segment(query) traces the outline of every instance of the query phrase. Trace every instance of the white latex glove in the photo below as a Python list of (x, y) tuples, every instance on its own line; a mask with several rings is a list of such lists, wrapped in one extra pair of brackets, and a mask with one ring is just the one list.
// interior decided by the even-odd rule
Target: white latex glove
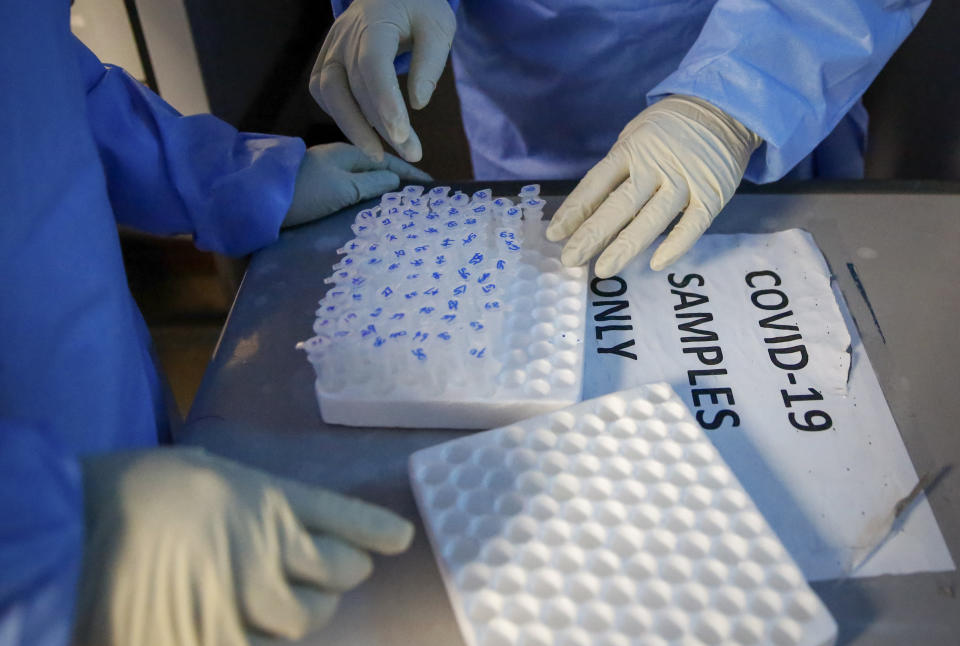
[(582, 265), (603, 249), (595, 265), (596, 276), (605, 278), (616, 274), (636, 255), (646, 249), (682, 210), (683, 216), (653, 255), (650, 263), (651, 269), (660, 270), (672, 263), (690, 249), (733, 195), (742, 178), (751, 154), (763, 142), (760, 138), (730, 116), (705, 101), (693, 97), (674, 95), (653, 104), (628, 123), (607, 155), (589, 171), (558, 209), (546, 231), (547, 239), (555, 241), (571, 236), (561, 253), (562, 262), (568, 266)]
[(411, 523), (384, 509), (311, 486), (281, 479), (194, 448), (163, 448), (145, 451), (109, 454), (84, 461), (84, 483), (87, 534), (74, 637), (78, 646), (244, 646), (273, 638), (298, 639), (329, 621), (341, 592), (369, 577), (373, 565), (365, 549), (391, 555), (405, 550), (414, 532)]
[(343, 143), (333, 143), (314, 146), (307, 150), (299, 168), (292, 203), (282, 225), (287, 227), (322, 218), (350, 205), (396, 189), (402, 181), (431, 182), (431, 176), (406, 162), (391, 155), (382, 156), (381, 161), (374, 161), (355, 146)]
[(324, 42), (311, 74), (309, 88), (314, 99), (336, 122), (345, 135), (374, 159), (379, 159), (384, 151), (374, 129), (406, 160), (414, 162), (422, 158), (421, 142), (411, 127), (393, 63), (398, 54), (413, 50), (408, 79), (408, 91), (412, 108), (419, 109), (427, 105), (445, 65), (456, 27), (455, 15), (446, 0), (355, 0), (333, 24)]

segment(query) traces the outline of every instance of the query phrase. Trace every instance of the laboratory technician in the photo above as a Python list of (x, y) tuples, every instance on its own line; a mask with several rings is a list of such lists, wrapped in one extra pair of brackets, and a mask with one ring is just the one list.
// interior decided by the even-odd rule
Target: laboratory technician
[(311, 93), (352, 141), (372, 155), (383, 153), (377, 132), (408, 161), (421, 159), (421, 144), (410, 124), (393, 67), (409, 68), (408, 87), (411, 107), (419, 109), (429, 101), (452, 44), (454, 72), (475, 175), (479, 179), (583, 178), (555, 215), (546, 235), (552, 240), (569, 239), (561, 256), (566, 265), (581, 265), (603, 249), (595, 268), (597, 276), (611, 276), (655, 240), (680, 211), (684, 215), (650, 259), (654, 270), (667, 266), (691, 247), (730, 198), (743, 177), (755, 182), (816, 177), (853, 178), (862, 176), (867, 118), (860, 97), (927, 8), (927, 0), (449, 0), (332, 0), (338, 17), (324, 42), (310, 79)]
[(163, 393), (146, 327), (127, 287), (117, 232), (118, 223), (155, 233), (191, 233), (200, 248), (243, 255), (276, 239), (280, 226), (307, 221), (397, 186), (401, 180), (430, 179), (403, 161), (388, 156), (375, 163), (349, 144), (305, 148), (300, 139), (242, 133), (210, 115), (183, 117), (121, 70), (104, 65), (69, 32), (69, 0), (0, 1), (0, 492), (0, 645), (243, 645), (271, 638), (298, 638), (330, 619), (340, 592), (357, 584), (371, 572), (370, 552), (397, 553), (411, 541), (412, 525), (387, 510), (300, 483), (283, 480), (193, 448), (156, 447), (170, 436)]

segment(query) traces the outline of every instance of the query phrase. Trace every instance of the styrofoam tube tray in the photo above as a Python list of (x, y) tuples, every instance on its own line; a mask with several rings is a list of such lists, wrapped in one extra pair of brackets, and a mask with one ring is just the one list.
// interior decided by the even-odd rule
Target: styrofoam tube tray
[(494, 198), (488, 190), (450, 195), (448, 186), (427, 190), (412, 186), (384, 195), (378, 208), (360, 211), (352, 227), (355, 237), (340, 250), (343, 256), (326, 282), (332, 285), (321, 300), (313, 328), (315, 336), (300, 344), (316, 371), (315, 389), (324, 421), (355, 426), (489, 428), (564, 407), (581, 399), (587, 272), (584, 267), (564, 268), (559, 259), (561, 245), (547, 241), (537, 185), (523, 188), (516, 204), (507, 198)]
[(569, 408), (422, 450), (410, 456), (410, 473), (415, 496), (464, 638), (472, 646), (625, 645), (761, 644), (819, 646), (834, 644), (838, 627), (718, 452), (668, 384), (655, 384), (579, 403)]

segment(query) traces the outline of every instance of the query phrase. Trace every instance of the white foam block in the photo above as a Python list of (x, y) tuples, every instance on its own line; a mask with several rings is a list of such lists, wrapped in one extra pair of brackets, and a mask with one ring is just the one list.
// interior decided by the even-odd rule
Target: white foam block
[(325, 422), (361, 426), (456, 428), (490, 428), (568, 406), (581, 398), (587, 272), (584, 267), (564, 268), (559, 261), (561, 245), (547, 241), (536, 185), (522, 191), (517, 205), (505, 198), (493, 199), (488, 189), (469, 196), (439, 187), (422, 194), (422, 187), (406, 187), (402, 192), (386, 194), (378, 208), (359, 212), (353, 230), (356, 237), (340, 249), (344, 256), (326, 282), (334, 284), (320, 302), (314, 329), (316, 336), (301, 344), (317, 373), (315, 388)]
[(470, 646), (573, 644), (765, 644), (815, 646), (834, 644), (837, 625), (714, 447), (668, 384), (655, 384), (583, 402), (567, 409), (423, 450), (411, 456), (410, 472), (416, 499), (464, 637)]

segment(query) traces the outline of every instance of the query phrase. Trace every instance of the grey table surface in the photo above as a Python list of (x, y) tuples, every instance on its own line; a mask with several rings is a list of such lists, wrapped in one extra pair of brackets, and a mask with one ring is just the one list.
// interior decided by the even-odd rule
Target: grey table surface
[[(322, 282), (337, 258), (335, 250), (351, 237), (349, 227), (359, 206), (316, 223), (282, 233), (278, 242), (254, 255), (188, 419), (201, 422), (177, 439), (262, 468), (382, 504), (416, 521), (418, 533), (410, 550), (401, 556), (376, 558), (373, 578), (344, 596), (338, 613), (327, 627), (303, 640), (303, 644), (404, 644), (455, 646), (463, 642), (415, 506), (407, 474), (407, 459), (413, 451), (465, 435), (455, 430), (406, 430), (333, 426), (322, 422), (314, 394), (312, 369), (294, 344), (310, 336), (317, 302), (326, 289)], [(951, 467), (960, 457), (960, 279), (960, 195), (936, 190), (928, 193), (849, 193), (737, 194), (712, 227), (714, 232), (770, 232), (799, 227), (811, 232), (830, 264), (846, 298), (917, 473), (932, 471), (942, 475), (927, 496), (955, 561), (960, 560), (960, 470)], [(960, 606), (957, 571), (814, 583), (814, 587), (839, 623), (839, 644), (960, 644)], [(495, 194), (504, 195), (517, 184), (494, 184)], [(550, 195), (545, 213), (550, 216), (561, 198)], [(206, 418), (227, 420), (213, 427), (202, 423)], [(854, 268), (863, 289), (858, 288), (850, 268)]]

